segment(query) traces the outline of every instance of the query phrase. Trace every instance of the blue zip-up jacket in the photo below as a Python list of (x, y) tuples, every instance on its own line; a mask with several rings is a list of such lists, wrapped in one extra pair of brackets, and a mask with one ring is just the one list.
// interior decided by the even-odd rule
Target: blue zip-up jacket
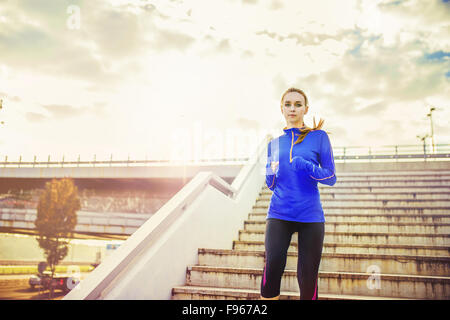
[[(322, 208), (318, 186), (318, 182), (331, 186), (336, 183), (335, 167), (333, 153), (330, 141), (326, 132), (322, 130), (314, 130), (309, 132), (301, 143), (294, 144), (301, 132), (301, 128), (286, 128), (282, 130), (286, 133), (270, 141), (268, 145), (268, 158), (266, 168), (266, 186), (273, 191), (266, 219), (271, 218), (301, 222), (325, 222), (324, 213)], [(278, 168), (273, 172), (270, 165), (271, 161), (279, 161)]]

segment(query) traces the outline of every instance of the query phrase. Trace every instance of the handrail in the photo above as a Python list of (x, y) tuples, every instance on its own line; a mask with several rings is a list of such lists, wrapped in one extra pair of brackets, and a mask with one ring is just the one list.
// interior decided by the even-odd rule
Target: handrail
[(386, 154), (382, 155), (347, 155), (343, 156), (337, 155), (334, 154), (334, 159), (335, 161), (346, 160), (354, 160), (359, 159), (357, 160), (365, 159), (369, 160), (374, 159), (374, 160), (381, 159), (417, 159), (422, 158), (437, 159), (441, 159), (450, 158), (450, 153), (448, 154), (402, 154), (390, 155)]
[[(409, 147), (416, 148), (422, 150), (424, 145), (422, 144), (406, 144), (404, 145), (381, 145), (373, 147), (367, 146), (335, 146), (334, 149), (340, 149), (344, 148), (349, 149), (366, 149), (373, 148), (371, 149), (391, 148), (400, 148), (398, 147), (405, 148)], [(435, 147), (449, 147), (450, 149), (450, 144), (435, 144)], [(425, 148), (427, 148), (427, 143), (426, 145), (425, 143)], [(430, 147), (429, 143), (428, 147)]]
[(267, 135), (259, 145), (255, 153), (244, 166), (240, 171), (238, 175), (231, 185), (214, 173), (207, 171), (200, 172), (179, 191), (121, 245), (113, 255), (91, 272), (91, 276), (82, 281), (78, 286), (62, 299), (96, 299), (101, 298), (103, 292), (115, 278), (119, 276), (136, 257), (138, 257), (143, 248), (154, 244), (165, 232), (183, 213), (202, 192), (210, 184), (226, 195), (231, 198), (236, 198), (239, 194), (249, 173), (258, 166), (258, 161), (251, 160), (261, 158), (267, 139), (271, 136)]
[[(244, 182), (254, 169), (257, 168), (261, 158), (263, 156), (262, 151), (266, 149), (268, 142), (268, 140), (274, 138), (269, 134), (261, 141), (256, 150), (253, 154), (249, 159), (246, 165), (241, 169), (239, 173), (233, 181), (232, 185), (237, 191), (239, 193), (244, 183)], [(266, 160), (264, 157), (264, 161)]]

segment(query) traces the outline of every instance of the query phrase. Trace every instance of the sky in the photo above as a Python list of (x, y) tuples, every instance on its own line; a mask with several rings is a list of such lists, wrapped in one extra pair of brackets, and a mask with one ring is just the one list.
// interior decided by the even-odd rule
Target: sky
[(286, 124), (280, 110), (281, 94), (290, 87), (300, 88), (307, 94), (310, 108), (303, 121), (309, 126), (322, 119), (336, 155), (339, 148), (361, 146), (422, 145), (418, 137), (431, 133), (429, 111), (432, 105), (435, 144), (450, 144), (450, 2), (439, 0), (317, 0), (262, 0), (166, 1), (120, 0), (86, 1), (0, 0), (0, 97), (3, 101), (0, 118), (0, 159), (31, 161), (35, 155), (38, 161), (55, 160), (98, 159), (185, 159), (242, 157), (251, 153), (266, 134), (281, 135)]

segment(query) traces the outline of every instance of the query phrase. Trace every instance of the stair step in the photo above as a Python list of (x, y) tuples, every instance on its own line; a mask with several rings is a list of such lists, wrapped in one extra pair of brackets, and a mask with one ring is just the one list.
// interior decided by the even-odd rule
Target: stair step
[[(412, 245), (406, 244), (402, 245), (396, 244), (383, 244), (385, 245), (366, 243), (359, 243), (355, 244), (351, 243), (329, 243), (325, 242), (323, 246), (323, 253), (349, 253), (378, 254), (412, 255), (438, 256), (445, 257), (450, 257), (450, 246), (417, 245)], [(247, 250), (252, 251), (265, 250), (265, 246), (264, 241), (243, 241), (235, 240), (233, 243), (233, 250)], [(291, 242), (287, 252), (297, 252), (298, 250), (296, 241), (295, 243)]]
[[(401, 223), (450, 223), (450, 214), (421, 215), (420, 216), (411, 214), (399, 215), (391, 215), (385, 214), (381, 215), (365, 214), (334, 214), (332, 215), (325, 215), (326, 223), (331, 222), (341, 222), (345, 223), (350, 222), (378, 222)], [(267, 217), (267, 211), (262, 213), (250, 213), (248, 217), (249, 217), (248, 221), (265, 221)]]
[(445, 177), (450, 178), (450, 171), (446, 170), (410, 170), (402, 171), (396, 170), (386, 171), (369, 171), (359, 172), (355, 171), (339, 172), (337, 173), (337, 177), (360, 177), (364, 178), (368, 177), (372, 178), (373, 177), (381, 177), (385, 178), (394, 177), (415, 177), (413, 178), (426, 177), (434, 178)]
[[(408, 244), (429, 245), (450, 246), (450, 234), (428, 234), (406, 233), (367, 233), (363, 232), (359, 233), (355, 232), (329, 232), (325, 232), (324, 242), (341, 243), (362, 243), (385, 244)], [(264, 241), (265, 233), (264, 231), (255, 231), (239, 230), (239, 236), (238, 240), (245, 241)], [(292, 241), (296, 242), (297, 236), (294, 232)]]
[[(325, 215), (340, 214), (363, 214), (386, 215), (394, 215), (392, 214), (401, 215), (413, 215), (411, 214), (420, 215), (450, 215), (450, 207), (442, 207), (438, 208), (434, 207), (396, 207), (384, 208), (376, 206), (347, 207), (341, 207), (322, 205)], [(268, 213), (268, 208), (253, 208), (251, 213)]]
[[(404, 192), (400, 193), (360, 193), (354, 194), (356, 193), (333, 192), (329, 192), (321, 191), (320, 196), (321, 200), (339, 200), (343, 199), (362, 200), (401, 200), (405, 201), (410, 200), (446, 200), (450, 199), (450, 192), (439, 192), (437, 193), (427, 192), (417, 193), (419, 192), (412, 193), (408, 193)], [(265, 194), (258, 197), (257, 201), (261, 200), (270, 201), (272, 194)]]
[[(375, 232), (392, 233), (411, 233), (426, 234), (430, 233), (437, 234), (450, 234), (450, 224), (442, 223), (405, 223), (399, 222), (395, 223), (387, 222), (331, 222), (327, 221), (325, 224), (325, 231), (334, 232), (359, 232), (357, 233), (366, 232), (371, 233)], [(244, 230), (253, 231), (265, 231), (266, 227), (266, 221), (260, 221), (244, 220)]]
[(446, 181), (450, 180), (450, 175), (435, 175), (431, 176), (427, 175), (381, 175), (367, 176), (355, 175), (353, 176), (337, 175), (337, 181), (347, 182), (352, 181), (367, 181), (371, 182), (376, 181), (417, 181)]
[[(366, 254), (344, 253), (322, 253), (322, 256), (319, 270), (326, 271), (341, 272), (366, 272), (368, 266), (377, 265), (383, 273), (396, 274), (423, 275), (445, 276), (450, 274), (450, 257), (422, 256), (394, 255)], [(246, 268), (262, 268), (264, 265), (264, 251), (233, 250), (200, 248), (198, 251), (198, 265), (207, 266)], [(298, 257), (297, 252), (288, 252), (286, 266), (287, 269), (296, 269)]]
[[(390, 200), (382, 199), (377, 200), (363, 199), (324, 199), (320, 198), (323, 207), (373, 207), (385, 208), (398, 207), (411, 207), (418, 208), (425, 207), (446, 208), (450, 209), (450, 201), (448, 197), (446, 200), (437, 200), (413, 199), (409, 200), (405, 199), (402, 200), (398, 199), (388, 199)], [(253, 208), (268, 208), (271, 200), (257, 200)]]
[[(397, 297), (419, 299), (450, 299), (450, 277), (424, 276), (398, 275), (380, 273), (379, 275), (365, 273), (347, 272), (331, 272), (319, 271), (319, 294), (337, 294), (392, 297)], [(201, 266), (189, 266), (187, 269), (187, 285), (249, 289), (257, 290), (260, 289), (263, 270), (262, 268), (236, 268)], [(281, 287), (281, 291), (299, 292), (296, 270), (290, 270), (286, 269), (282, 278)]]
[[(395, 193), (406, 192), (411, 193), (424, 192), (428, 193), (437, 192), (450, 192), (450, 187), (446, 186), (407, 186), (386, 186), (382, 187), (374, 186), (345, 186), (336, 184), (332, 186), (320, 185), (318, 183), (318, 188), (320, 193), (353, 193), (355, 194), (373, 192), (377, 193), (386, 192)], [(260, 192), (260, 195), (269, 195), (274, 192), (266, 187)]]
[[(215, 287), (197, 286), (178, 286), (173, 288), (172, 293), (174, 300), (260, 300), (260, 290)], [(398, 298), (387, 297), (352, 295), (322, 294), (319, 292), (318, 300), (397, 300)], [(299, 292), (280, 291), (280, 300), (299, 300)], [(409, 301), (411, 299), (402, 298)]]
[(443, 187), (450, 188), (450, 179), (446, 179), (436, 180), (432, 179), (410, 180), (383, 180), (379, 181), (357, 180), (346, 180), (342, 181), (338, 177), (336, 183), (331, 187), (394, 187), (401, 187), (405, 188), (413, 186), (416, 187)]
[[(325, 217), (325, 236), (319, 272), (319, 299), (365, 300), (370, 299), (450, 299), (450, 170), (404, 171), (338, 172), (336, 184), (332, 186), (317, 184)], [(198, 248), (198, 265), (187, 267), (186, 285), (173, 288), (172, 299), (240, 299), (249, 300), (260, 299), (260, 289), (265, 258), (265, 248), (264, 243), (267, 213), (273, 193), (265, 184), (238, 234), (238, 240), (233, 241), (233, 250), (204, 248)], [(299, 300), (299, 288), (297, 280), (298, 246), (298, 235), (294, 232), (288, 251), (285, 270), (282, 278), (280, 299)]]

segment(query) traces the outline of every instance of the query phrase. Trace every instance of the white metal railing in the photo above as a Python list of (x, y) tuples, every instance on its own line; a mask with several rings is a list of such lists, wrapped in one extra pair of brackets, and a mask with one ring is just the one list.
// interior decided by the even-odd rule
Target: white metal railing
[[(185, 277), (186, 266), (196, 258), (199, 245), (225, 246), (231, 243), (235, 232), (243, 222), (258, 195), (265, 176), (258, 170), (265, 159), (267, 144), (271, 136), (266, 136), (253, 154), (243, 167), (231, 185), (212, 172), (200, 172), (124, 242), (120, 247), (86, 277), (82, 282), (67, 295), (63, 299), (170, 299), (171, 288), (176, 285)], [(145, 276), (140, 274), (145, 270)]]
[(363, 146), (339, 147), (333, 148), (334, 158), (336, 162), (344, 162), (354, 160), (365, 160), (374, 161), (391, 160), (412, 159), (419, 160), (436, 159), (443, 160), (450, 159), (450, 144), (437, 144), (434, 149), (424, 144), (425, 145), (390, 145), (373, 147)]
[[(80, 154), (76, 160), (69, 160), (65, 159), (64, 155), (58, 160), (52, 160), (50, 154), (46, 161), (37, 161), (36, 155), (33, 156), (33, 161), (25, 161), (21, 154), (17, 160), (10, 160), (6, 154), (2, 162), (0, 160), (0, 167), (87, 167), (138, 166), (171, 165), (186, 164), (190, 165), (227, 164), (242, 164), (248, 161), (250, 157), (230, 158), (220, 158), (193, 160), (187, 160), (183, 161), (179, 160), (136, 159), (132, 160), (129, 155), (127, 159), (113, 160), (112, 154), (108, 160), (98, 160), (94, 153), (92, 160), (81, 160)], [(450, 144), (436, 144), (434, 150), (430, 146), (424, 145), (389, 145), (372, 147), (368, 146), (355, 146), (333, 147), (333, 153), (336, 162), (352, 160), (378, 160), (389, 159), (393, 160), (404, 159), (450, 159)]]
[(20, 155), (18, 159), (11, 161), (6, 154), (3, 161), (0, 161), (0, 167), (77, 167), (101, 167), (124, 166), (126, 167), (131, 166), (143, 166), (166, 165), (181, 165), (186, 164), (193, 165), (226, 164), (242, 164), (249, 160), (249, 157), (233, 158), (200, 159), (198, 160), (162, 160), (154, 159), (150, 160), (146, 159), (144, 160), (140, 159), (133, 160), (129, 157), (125, 160), (101, 160), (97, 160), (95, 154), (92, 160), (81, 160), (79, 156), (76, 161), (67, 161), (64, 156), (59, 160), (54, 160), (52, 161), (49, 155), (47, 161), (38, 161), (36, 156), (33, 157), (33, 161), (24, 161), (23, 157)]

